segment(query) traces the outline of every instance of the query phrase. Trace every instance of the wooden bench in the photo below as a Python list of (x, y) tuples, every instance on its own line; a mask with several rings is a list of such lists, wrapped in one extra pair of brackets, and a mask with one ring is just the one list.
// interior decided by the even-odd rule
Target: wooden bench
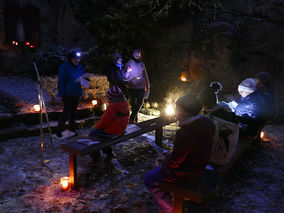
[(162, 144), (163, 127), (172, 123), (176, 122), (176, 119), (172, 117), (159, 117), (142, 122), (138, 123), (139, 130), (137, 130), (131, 133), (119, 136), (112, 138), (104, 138), (97, 144), (91, 146), (87, 146), (83, 144), (78, 143), (77, 141), (64, 144), (61, 145), (61, 149), (64, 151), (69, 152), (69, 175), (71, 186), (71, 188), (76, 188), (78, 185), (79, 175), (77, 171), (77, 157), (85, 155), (90, 154), (95, 151), (124, 141), (138, 136), (148, 132), (155, 131), (155, 142), (158, 146)]
[(184, 201), (188, 200), (194, 203), (200, 204), (209, 196), (218, 189), (218, 184), (220, 180), (233, 165), (248, 148), (252, 142), (258, 139), (254, 138), (244, 138), (240, 139), (235, 152), (230, 162), (222, 166), (213, 166), (213, 170), (206, 170), (198, 182), (195, 183), (190, 186), (181, 186), (176, 184), (165, 182), (161, 182), (160, 185), (161, 188), (173, 194), (174, 209), (174, 213), (183, 213), (183, 205)]

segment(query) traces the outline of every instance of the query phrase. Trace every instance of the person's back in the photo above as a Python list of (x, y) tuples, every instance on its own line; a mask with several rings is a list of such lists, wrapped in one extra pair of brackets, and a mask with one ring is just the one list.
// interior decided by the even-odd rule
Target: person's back
[(174, 144), (174, 149), (170, 157), (166, 162), (166, 165), (163, 169), (163, 173), (168, 175), (164, 179), (170, 182), (192, 182), (199, 178), (204, 171), (209, 161), (212, 149), (214, 133), (215, 133), (215, 127), (213, 122), (209, 118), (202, 116), (190, 123), (184, 125), (181, 123), (181, 128), (176, 132), (176, 136)]

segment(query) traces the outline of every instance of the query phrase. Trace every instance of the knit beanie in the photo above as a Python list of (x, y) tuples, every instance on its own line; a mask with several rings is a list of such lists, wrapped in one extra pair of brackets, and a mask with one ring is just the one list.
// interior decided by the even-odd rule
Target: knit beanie
[(206, 87), (202, 89), (198, 96), (199, 101), (203, 104), (202, 105), (209, 109), (214, 107), (217, 104), (218, 100), (218, 92), (222, 89), (222, 85), (218, 82), (212, 82), (209, 87)]
[(176, 102), (176, 105), (180, 106), (181, 108), (191, 116), (198, 115), (202, 108), (202, 105), (198, 99), (194, 96), (189, 94), (184, 96), (183, 96), (179, 98)]
[(256, 82), (254, 78), (248, 78), (244, 80), (239, 84), (238, 89), (239, 93), (241, 93), (241, 91), (248, 92), (246, 93), (251, 93), (255, 91), (256, 89)]
[(112, 86), (106, 93), (107, 96), (110, 102), (117, 102), (124, 101), (126, 100), (124, 95), (120, 88), (117, 86)]
[(113, 56), (113, 62), (116, 63), (117, 63), (118, 59), (122, 59), (122, 56), (118, 53), (114, 53)]
[(265, 85), (270, 83), (270, 76), (268, 72), (260, 72), (256, 74), (255, 77), (255, 78), (259, 80), (260, 82), (261, 83)]

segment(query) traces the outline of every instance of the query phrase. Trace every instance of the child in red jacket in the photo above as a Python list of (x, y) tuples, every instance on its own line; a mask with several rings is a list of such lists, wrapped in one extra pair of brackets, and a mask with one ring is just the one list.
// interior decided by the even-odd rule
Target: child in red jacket
[[(124, 95), (118, 86), (113, 86), (106, 92), (109, 102), (109, 104), (106, 110), (97, 124), (95, 125), (94, 130), (91, 131), (89, 135), (90, 137), (97, 136), (102, 137), (106, 137), (110, 138), (118, 135), (122, 135), (124, 133), (129, 121), (129, 105)], [(107, 147), (102, 150), (107, 154), (107, 161), (115, 157), (113, 152), (111, 146)], [(100, 161), (100, 154), (99, 150), (92, 155), (94, 161)]]

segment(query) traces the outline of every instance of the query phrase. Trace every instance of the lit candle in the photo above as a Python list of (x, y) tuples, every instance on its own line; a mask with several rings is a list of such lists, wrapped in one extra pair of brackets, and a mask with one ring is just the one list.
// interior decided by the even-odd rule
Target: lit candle
[(186, 81), (187, 80), (186, 77), (181, 77), (181, 81)]
[(34, 105), (34, 107), (35, 111), (39, 112), (40, 110), (40, 105)]
[(98, 104), (97, 100), (92, 100), (92, 105), (94, 105), (94, 106)]
[(260, 134), (260, 137), (263, 138), (265, 134), (264, 134), (263, 130)]
[(166, 107), (166, 111), (165, 109), (167, 115), (172, 116), (170, 115), (174, 115), (175, 111), (173, 106), (170, 104)]
[(65, 191), (69, 190), (69, 177), (63, 177), (60, 179), (60, 183), (63, 191)]

